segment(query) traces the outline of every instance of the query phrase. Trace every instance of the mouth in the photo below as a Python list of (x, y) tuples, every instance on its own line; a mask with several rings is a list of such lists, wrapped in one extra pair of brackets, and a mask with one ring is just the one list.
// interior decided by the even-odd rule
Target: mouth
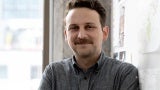
[(79, 39), (77, 40), (76, 40), (74, 44), (77, 45), (83, 45), (92, 44), (94, 43), (90, 40), (86, 39)]

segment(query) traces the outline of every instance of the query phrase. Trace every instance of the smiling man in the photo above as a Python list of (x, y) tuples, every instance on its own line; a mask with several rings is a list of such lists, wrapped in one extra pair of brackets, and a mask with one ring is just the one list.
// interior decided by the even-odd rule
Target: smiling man
[(66, 40), (73, 51), (75, 55), (76, 61), (80, 67), (84, 70), (86, 70), (90, 67), (96, 63), (100, 55), (102, 47), (102, 42), (107, 39), (108, 33), (108, 28), (107, 26), (103, 27), (101, 26), (99, 14), (94, 10), (93, 10), (86, 8), (78, 8), (70, 10), (66, 17), (66, 27), (65, 34)]
[(65, 18), (65, 32), (64, 30), (65, 39), (68, 44), (72, 50), (74, 54), (73, 57), (63, 60), (59, 62), (54, 62), (48, 65), (44, 71), (39, 90), (139, 90), (139, 86), (138, 73), (137, 68), (130, 64), (118, 61), (106, 56), (105, 55), (102, 49), (102, 43), (106, 40), (109, 33), (109, 29), (106, 25), (105, 23), (106, 19), (106, 13), (105, 9), (98, 0), (71, 0), (68, 4), (66, 17)]

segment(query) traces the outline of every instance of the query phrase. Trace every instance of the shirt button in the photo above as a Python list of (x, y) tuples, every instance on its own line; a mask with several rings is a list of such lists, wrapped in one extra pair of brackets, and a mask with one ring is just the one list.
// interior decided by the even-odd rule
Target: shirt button
[(87, 80), (87, 77), (84, 77), (84, 80)]

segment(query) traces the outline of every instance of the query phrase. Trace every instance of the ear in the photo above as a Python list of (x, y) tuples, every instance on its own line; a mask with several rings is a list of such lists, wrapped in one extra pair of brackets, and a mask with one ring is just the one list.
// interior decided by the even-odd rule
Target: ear
[(104, 26), (103, 29), (103, 41), (107, 40), (109, 33), (109, 27), (108, 26)]
[(67, 41), (67, 33), (65, 29), (64, 31), (65, 41)]

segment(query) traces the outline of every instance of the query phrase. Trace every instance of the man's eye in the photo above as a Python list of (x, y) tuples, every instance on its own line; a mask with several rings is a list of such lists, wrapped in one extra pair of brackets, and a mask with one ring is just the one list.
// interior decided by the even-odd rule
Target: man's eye
[(73, 27), (69, 27), (69, 30), (78, 30), (78, 27), (74, 26)]
[(92, 26), (88, 25), (87, 24), (86, 29), (92, 29), (96, 27)]

